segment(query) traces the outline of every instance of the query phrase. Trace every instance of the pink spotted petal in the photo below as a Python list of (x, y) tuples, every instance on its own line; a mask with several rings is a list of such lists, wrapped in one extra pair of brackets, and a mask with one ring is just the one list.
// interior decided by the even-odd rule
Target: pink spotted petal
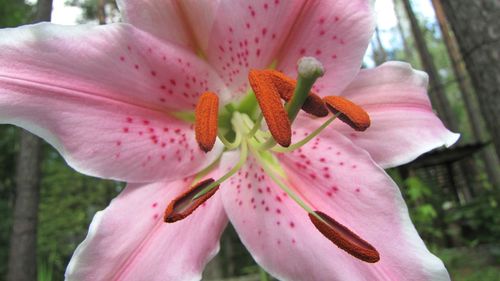
[[(254, 159), (250, 159), (238, 175), (231, 178), (229, 184), (223, 184), (221, 194), (225, 210), (231, 222), (235, 228), (241, 240), (258, 264), (279, 280), (376, 280), (362, 271), (363, 264), (354, 258), (337, 248), (316, 229), (308, 218), (307, 213), (296, 204), (264, 173)], [(230, 166), (236, 160), (230, 155), (224, 154), (221, 164)], [(308, 183), (309, 188), (315, 188)]]
[(97, 27), (84, 25), (71, 27), (46, 24), (40, 24), (12, 29), (1, 30), (0, 43), (2, 50), (0, 56), (0, 76), (22, 79), (74, 89), (79, 91), (148, 106), (163, 111), (170, 109), (178, 111), (193, 110), (200, 94), (204, 91), (216, 92), (224, 99), (227, 94), (222, 82), (210, 66), (194, 54), (174, 44), (167, 44), (127, 24), (115, 24)]
[[(201, 61), (172, 46), (165, 45), (128, 25), (109, 25), (105, 27), (63, 27), (47, 24), (31, 26), (0, 31), (0, 123), (9, 123), (23, 127), (41, 136), (58, 149), (70, 165), (80, 171), (91, 175), (135, 182), (163, 179), (178, 179), (194, 173), (212, 162), (222, 149), (220, 144), (209, 154), (202, 153), (196, 142), (192, 125), (172, 117), (172, 107), (181, 110), (191, 108), (202, 88), (215, 79), (199, 80), (204, 85), (190, 84), (190, 90), (185, 89), (190, 74), (205, 73), (210, 76), (209, 68)], [(187, 91), (189, 98), (184, 98), (180, 91)], [(168, 83), (170, 79), (177, 82), (175, 87)], [(161, 53), (168, 57), (167, 62), (163, 62)], [(177, 90), (171, 95), (167, 94), (170, 89)], [(182, 63), (177, 63), (177, 57), (182, 58)], [(139, 70), (133, 68), (135, 64), (140, 65)], [(161, 85), (167, 85), (164, 93)]]
[[(398, 188), (386, 173), (375, 164), (368, 153), (337, 132), (330, 130), (293, 153), (283, 154), (279, 157), (288, 176), (290, 186), (316, 209), (329, 215), (348, 228), (375, 247), (380, 255), (380, 261), (374, 264), (364, 263), (343, 252), (323, 237), (312, 232), (300, 235), (309, 238), (301, 243), (317, 257), (321, 257), (320, 262), (314, 260), (313, 256), (308, 257), (306, 263), (316, 262), (316, 266), (310, 265), (312, 275), (317, 274), (317, 280), (324, 280), (330, 274), (338, 277), (333, 279), (348, 280), (450, 280), (442, 261), (429, 252), (412, 224), (405, 204)], [(304, 134), (306, 130), (296, 130), (295, 139)], [(309, 268), (305, 264), (302, 268)]]
[[(223, 184), (221, 191), (222, 201), (227, 214), (232, 224), (235, 228), (241, 240), (258, 264), (279, 280), (379, 280), (364, 274), (357, 268), (363, 264), (337, 248), (318, 231), (309, 220), (307, 213), (296, 204), (263, 172), (255, 159), (251, 157), (243, 169), (227, 183)], [(238, 159), (236, 154), (225, 153), (222, 159), (221, 166), (230, 166)], [(315, 186), (308, 185), (311, 189)]]
[(93, 220), (86, 238), (79, 246), (73, 256), (66, 271), (66, 281), (129, 281), (146, 280), (150, 281), (171, 280), (200, 280), (202, 271), (207, 262), (218, 252), (220, 236), (227, 222), (219, 196), (216, 194), (190, 216), (184, 220), (171, 224), (163, 223), (163, 213), (169, 201), (173, 199), (189, 186), (189, 182), (177, 181), (172, 183), (159, 182), (148, 184), (131, 184), (103, 211), (97, 213)]
[[(363, 238), (376, 248), (380, 254), (380, 262), (373, 264), (362, 262), (337, 247), (314, 227), (304, 210), (291, 199), (266, 175), (254, 161), (250, 161), (240, 175), (231, 179), (231, 186), (225, 187), (221, 190), (225, 210), (231, 222), (235, 227), (242, 241), (252, 254), (255, 260), (269, 272), (281, 280), (450, 280), (441, 261), (429, 253), (410, 221), (407, 211), (398, 189), (386, 174), (374, 164), (367, 153), (357, 148), (340, 134), (336, 134), (335, 143), (322, 139), (317, 143), (312, 143), (300, 152), (282, 155), (283, 167), (289, 178), (287, 182), (290, 187), (314, 208), (328, 214)], [(234, 159), (229, 159), (224, 155), (221, 166), (228, 165)], [(320, 159), (331, 154), (327, 160)], [(323, 175), (329, 173), (328, 179)], [(341, 160), (344, 164), (339, 166)]]
[(354, 78), (361, 66), (362, 59), (374, 29), (374, 21), (373, 14), (368, 0), (338, 0), (336, 1), (310, 1), (308, 6), (303, 11), (290, 33), (290, 37), (283, 46), (279, 57), (277, 69), (283, 71), (291, 77), (296, 77), (296, 65), (299, 58), (305, 56), (313, 56), (323, 63), (325, 70), (325, 75), (317, 81), (313, 89), (321, 95), (335, 95), (342, 91)]
[(423, 153), (444, 145), (448, 147), (457, 141), (459, 134), (452, 133), (447, 129), (433, 111), (426, 90), (428, 83), (428, 76), (423, 72), (413, 70), (409, 64), (398, 62), (390, 62), (376, 68), (368, 70), (362, 70), (356, 78), (342, 94), (344, 96), (363, 107), (369, 114), (371, 119), (371, 127), (362, 133), (355, 132), (349, 127), (337, 122), (334, 128), (348, 137), (357, 145), (367, 150), (377, 163), (385, 168), (401, 165), (411, 161)]
[[(288, 49), (282, 46), (290, 30), (300, 11), (304, 6), (305, 1), (270, 1), (266, 0), (250, 1), (233, 0), (229, 1), (213, 1), (209, 0), (199, 1), (191, 1), (183, 2), (184, 9), (187, 13), (191, 25), (200, 43), (202, 50), (210, 64), (215, 67), (228, 86), (232, 89), (235, 96), (240, 96), (248, 90), (248, 72), (250, 68), (265, 68), (270, 66), (273, 61), (281, 52), (288, 53)], [(210, 5), (206, 3), (219, 3)], [(214, 16), (202, 16), (205, 14)]]

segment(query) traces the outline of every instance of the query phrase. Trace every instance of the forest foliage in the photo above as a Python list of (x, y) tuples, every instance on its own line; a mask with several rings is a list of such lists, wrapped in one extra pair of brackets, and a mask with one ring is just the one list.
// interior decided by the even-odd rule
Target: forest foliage
[[(399, 169), (393, 169), (389, 171), (400, 187), (408, 205), (411, 216), (420, 234), (433, 251), (443, 259), (456, 280), (495, 280), (500, 274), (500, 206), (500, 187), (491, 185), (484, 171), (484, 161), (475, 153), (460, 161), (468, 161), (477, 168), (478, 173), (467, 180), (471, 186), (454, 189), (445, 178), (451, 176), (446, 167), (440, 166)], [(123, 189), (124, 183), (103, 180), (81, 175), (70, 168), (53, 148), (45, 143), (42, 166), (41, 199), (39, 207), (37, 252), (39, 280), (63, 280), (63, 272), (75, 248), (85, 237), (89, 223), (96, 212), (103, 209)], [(1, 125), (0, 130), (0, 234), (0, 281), (6, 276), (12, 210), (15, 196), (15, 168), (18, 149), (19, 130), (13, 126)], [(437, 22), (419, 17), (427, 45), (432, 54), (447, 96), (461, 129), (460, 145), (471, 144), (474, 140), (463, 101), (457, 82), (466, 77), (455, 77)], [(230, 229), (224, 235), (219, 263), (223, 265), (218, 274), (223, 277), (256, 273), (260, 270), (238, 241), (235, 232)], [(12, 27), (31, 22), (35, 8), (22, 1), (0, 0), (0, 27)], [(399, 29), (381, 30), (392, 44), (385, 46), (372, 45), (374, 53), (384, 51), (388, 59), (408, 61), (416, 68), (421, 68), (421, 63), (413, 47), (410, 51), (411, 57), (404, 48)], [(83, 6), (85, 20), (97, 18), (97, 0), (78, 1), (74, 0), (68, 4)], [(401, 24), (406, 34), (404, 38), (410, 47), (414, 45), (408, 22), (403, 20)], [(108, 1), (111, 9), (116, 9), (116, 5)], [(456, 162), (451, 169), (458, 173)], [(400, 5), (396, 5), (396, 9), (401, 9)]]

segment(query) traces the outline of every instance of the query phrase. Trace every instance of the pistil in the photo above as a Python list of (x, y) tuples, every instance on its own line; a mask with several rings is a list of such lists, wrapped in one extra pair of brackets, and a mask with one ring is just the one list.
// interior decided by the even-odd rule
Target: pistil
[[(292, 199), (307, 213), (312, 223), (318, 231), (340, 248), (355, 257), (366, 262), (374, 263), (380, 259), (379, 254), (374, 247), (347, 227), (323, 212), (314, 210), (313, 205), (286, 184), (286, 175), (279, 165), (276, 157), (271, 152), (290, 152), (304, 145), (317, 136), (337, 118), (346, 123), (357, 131), (365, 131), (370, 125), (370, 117), (361, 107), (342, 97), (332, 96), (321, 98), (310, 90), (317, 79), (323, 75), (324, 70), (320, 62), (311, 57), (305, 57), (298, 61), (298, 77), (296, 81), (275, 70), (250, 70), (249, 81), (253, 91), (237, 105), (229, 104), (223, 107), (220, 119), (218, 115), (218, 99), (215, 93), (207, 92), (201, 95), (195, 111), (195, 131), (196, 139), (201, 149), (207, 153), (213, 148), (217, 135), (227, 150), (240, 149), (240, 160), (226, 173), (216, 180), (210, 178), (200, 182), (168, 204), (164, 218), (166, 222), (174, 222), (185, 218), (214, 194), (222, 183), (234, 175), (244, 166), (250, 150), (268, 176)], [(317, 117), (327, 116), (329, 111), (333, 112), (333, 116), (299, 142), (291, 144), (291, 125), (301, 109)], [(203, 178), (219, 164), (218, 159), (196, 178)], [(261, 130), (262, 118), (267, 122), (269, 132)], [(258, 103), (260, 114), (256, 111)]]
[[(319, 61), (312, 57), (303, 57), (298, 62), (298, 78), (291, 100), (286, 105), (286, 110), (289, 122), (293, 123), (298, 113), (308, 98), (313, 85), (317, 79), (325, 73), (322, 65)], [(276, 143), (274, 139), (270, 139), (259, 147), (260, 150), (267, 150), (275, 146)], [(286, 80), (275, 83), (279, 87), (287, 84)], [(318, 99), (312, 99), (312, 103)]]
[[(290, 102), (294, 94), (295, 89), (298, 82), (294, 80), (281, 72), (274, 70), (262, 70), (263, 73), (271, 78), (281, 97), (285, 102)], [(324, 117), (328, 115), (328, 110), (320, 97), (311, 91), (308, 95), (301, 108), (303, 110), (308, 113), (317, 117)]]
[(302, 57), (298, 62), (298, 77), (296, 86), (291, 100), (287, 103), (286, 107), (288, 115), (290, 122), (294, 121), (298, 113), (302, 107), (310, 92), (315, 81), (324, 74), (324, 69), (321, 63), (316, 59), (312, 57)]

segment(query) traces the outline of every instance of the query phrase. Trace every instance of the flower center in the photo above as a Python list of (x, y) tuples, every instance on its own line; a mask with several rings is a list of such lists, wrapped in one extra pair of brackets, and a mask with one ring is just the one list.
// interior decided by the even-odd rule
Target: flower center
[[(221, 183), (233, 176), (245, 163), (250, 151), (271, 179), (299, 205), (307, 212), (314, 226), (327, 238), (340, 248), (361, 260), (372, 263), (379, 260), (379, 255), (375, 248), (346, 227), (324, 213), (314, 210), (291, 189), (284, 183), (285, 174), (272, 152), (289, 152), (299, 148), (309, 142), (338, 117), (342, 121), (359, 131), (365, 131), (370, 125), (369, 116), (363, 109), (345, 98), (337, 96), (330, 96), (322, 98), (310, 91), (317, 78), (323, 75), (324, 70), (320, 62), (313, 58), (302, 58), (298, 64), (298, 77), (296, 81), (275, 70), (250, 70), (249, 79), (252, 90), (239, 104), (228, 104), (219, 112), (219, 99), (215, 93), (207, 92), (201, 95), (195, 111), (195, 135), (201, 150), (208, 152), (212, 149), (218, 137), (227, 150), (240, 149), (240, 159), (230, 171), (217, 180), (209, 179), (200, 182), (189, 190), (172, 201), (168, 206), (165, 213), (165, 222), (174, 222), (185, 218), (215, 193)], [(291, 143), (291, 126), (301, 109), (316, 117), (326, 117), (330, 110), (334, 115), (326, 120), (321, 126), (302, 140), (294, 144)], [(202, 177), (217, 165), (217, 161), (198, 174)], [(264, 118), (268, 131), (260, 126)]]

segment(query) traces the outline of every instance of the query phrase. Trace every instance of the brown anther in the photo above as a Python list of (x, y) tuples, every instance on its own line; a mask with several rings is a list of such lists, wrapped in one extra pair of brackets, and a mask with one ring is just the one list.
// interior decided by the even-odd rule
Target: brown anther
[(249, 74), (249, 81), (261, 109), (264, 118), (273, 137), (277, 143), (284, 147), (288, 147), (291, 143), (291, 125), (284, 107), (280, 98), (280, 96), (276, 88), (273, 84), (269, 76), (265, 75), (262, 71), (251, 70)]
[[(274, 70), (263, 70), (262, 72), (269, 76), (271, 78), (281, 97), (281, 98), (287, 102), (291, 100), (296, 86), (296, 81), (281, 72)], [(301, 109), (308, 113), (317, 117), (323, 117), (328, 115), (328, 111), (324, 103), (320, 97), (313, 92), (310, 92)]]
[(204, 92), (200, 97), (197, 105), (195, 111), (195, 136), (200, 148), (205, 152), (209, 152), (213, 147), (215, 143), (217, 135), (218, 121), (218, 105), (219, 101), (218, 97), (215, 93), (209, 92)]
[(319, 211), (314, 212), (324, 220), (321, 220), (312, 214), (309, 214), (309, 218), (318, 230), (327, 238), (337, 246), (351, 255), (363, 261), (370, 263), (374, 263), (380, 260), (379, 252), (370, 244), (346, 227), (327, 215)]
[(281, 98), (287, 102), (291, 100), (296, 86), (296, 81), (291, 78), (287, 76), (283, 73), (279, 71), (268, 69), (266, 69), (261, 71), (262, 73), (270, 78), (277, 89)]
[(308, 113), (317, 117), (324, 117), (328, 115), (328, 110), (325, 104), (321, 98), (317, 95), (311, 92), (310, 92), (307, 98), (301, 108), (303, 110)]
[(342, 97), (338, 96), (328, 96), (323, 98), (323, 100), (326, 104), (331, 112), (335, 114), (340, 112), (339, 119), (347, 124), (357, 131), (363, 131), (367, 129), (370, 125), (370, 118), (368, 114), (364, 109), (350, 101)]
[(192, 212), (207, 200), (218, 190), (218, 185), (214, 188), (205, 194), (198, 198), (194, 200), (193, 199), (196, 195), (206, 187), (211, 184), (215, 180), (210, 178), (198, 183), (189, 190), (179, 196), (170, 202), (165, 211), (164, 216), (164, 221), (168, 223), (172, 223), (183, 219), (190, 215)]

